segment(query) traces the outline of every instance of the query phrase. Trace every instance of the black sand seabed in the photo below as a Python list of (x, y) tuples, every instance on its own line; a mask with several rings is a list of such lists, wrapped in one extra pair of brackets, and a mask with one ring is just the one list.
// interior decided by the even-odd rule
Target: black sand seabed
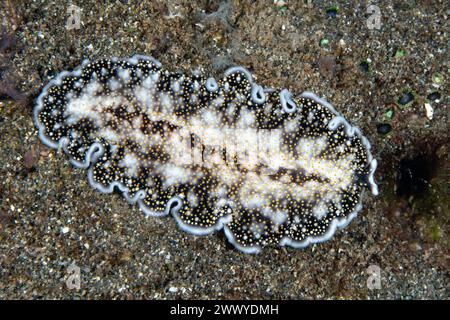
[[(109, 5), (86, 1), (75, 2), (81, 9), (80, 29), (67, 30), (68, 7), (65, 1), (1, 1), (0, 77), (0, 298), (207, 298), (211, 299), (272, 298), (291, 299), (314, 298), (427, 298), (448, 298), (449, 216), (448, 185), (449, 142), (448, 125), (449, 12), (447, 1), (384, 1), (379, 6), (382, 17), (379, 29), (368, 29), (366, 7), (357, 1), (340, 2), (336, 11), (329, 2), (304, 6), (301, 1), (289, 1), (284, 5), (270, 1), (151, 1), (139, 4), (135, 1), (118, 1)], [(60, 71), (78, 66), (82, 60), (113, 56), (126, 57), (137, 53), (151, 55), (174, 70), (200, 70), (218, 77), (228, 66), (241, 65), (251, 70), (259, 83), (268, 87), (285, 87), (296, 93), (311, 91), (331, 102), (352, 124), (358, 126), (371, 141), (373, 154), (380, 161), (376, 176), (381, 192), (378, 197), (365, 196), (363, 212), (345, 229), (337, 232), (332, 240), (303, 249), (267, 248), (259, 255), (247, 255), (232, 249), (221, 232), (200, 238), (181, 232), (170, 217), (145, 219), (137, 208), (126, 203), (120, 195), (103, 195), (89, 188), (85, 171), (73, 169), (63, 155), (44, 147), (38, 140), (32, 117), (33, 102), (44, 85)], [(72, 262), (81, 268), (81, 288), (69, 290), (66, 285), (67, 271)], [(368, 269), (373, 264), (381, 269), (381, 289), (370, 290), (367, 285)], [(408, 91), (414, 99), (404, 106), (396, 102)], [(431, 120), (425, 109), (426, 102), (435, 110)], [(426, 98), (433, 92), (440, 93), (436, 102)]]

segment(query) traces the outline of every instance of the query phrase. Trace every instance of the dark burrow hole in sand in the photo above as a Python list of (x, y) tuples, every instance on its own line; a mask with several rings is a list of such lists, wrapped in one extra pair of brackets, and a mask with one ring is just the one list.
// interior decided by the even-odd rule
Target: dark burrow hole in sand
[(421, 153), (417, 154), (412, 157), (403, 158), (399, 163), (397, 168), (396, 191), (397, 196), (407, 198), (412, 197), (420, 197), (425, 194), (430, 184), (430, 180), (435, 176), (436, 170), (439, 164), (438, 158), (433, 151), (433, 153)]

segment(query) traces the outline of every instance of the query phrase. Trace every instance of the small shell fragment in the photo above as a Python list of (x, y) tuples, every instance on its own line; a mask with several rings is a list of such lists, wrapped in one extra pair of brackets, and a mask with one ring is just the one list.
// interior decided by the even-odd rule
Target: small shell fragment
[(434, 119), (433, 118), (434, 110), (431, 105), (432, 104), (426, 103), (425, 102), (424, 108), (425, 106), (426, 117), (430, 120)]

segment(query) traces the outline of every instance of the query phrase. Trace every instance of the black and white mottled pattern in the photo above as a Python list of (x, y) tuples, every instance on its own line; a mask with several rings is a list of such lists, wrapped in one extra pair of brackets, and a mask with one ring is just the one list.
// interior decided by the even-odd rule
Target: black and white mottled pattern
[(243, 252), (259, 252), (262, 247), (273, 244), (302, 247), (329, 239), (338, 227), (343, 227), (356, 216), (361, 207), (362, 192), (368, 187), (374, 195), (379, 193), (373, 177), (377, 162), (370, 153), (370, 144), (357, 128), (353, 127), (326, 102), (307, 92), (296, 98), (287, 90), (265, 89), (253, 82), (251, 74), (242, 67), (227, 69), (222, 79), (206, 78), (200, 74), (185, 75), (168, 71), (151, 57), (135, 56), (127, 59), (105, 59), (94, 62), (85, 62), (74, 72), (63, 72), (47, 85), (37, 100), (34, 115), (40, 138), (49, 147), (63, 149), (75, 167), (87, 169), (90, 184), (101, 192), (111, 193), (116, 187), (130, 203), (137, 203), (146, 216), (172, 215), (183, 230), (201, 235), (223, 228), (230, 242)]

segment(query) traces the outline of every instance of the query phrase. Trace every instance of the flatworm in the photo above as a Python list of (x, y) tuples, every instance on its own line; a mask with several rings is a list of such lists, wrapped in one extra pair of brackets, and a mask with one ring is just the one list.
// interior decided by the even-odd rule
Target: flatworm
[(379, 192), (373, 178), (377, 163), (371, 154), (369, 142), (358, 129), (350, 125), (330, 104), (307, 91), (295, 98), (287, 89), (266, 89), (254, 82), (250, 73), (242, 67), (229, 68), (221, 79), (207, 78), (198, 72), (187, 75), (168, 71), (152, 57), (136, 55), (125, 59), (104, 59), (93, 62), (85, 61), (74, 71), (61, 73), (43, 88), (34, 110), (34, 120), (43, 143), (51, 148), (64, 150), (74, 167), (87, 169), (88, 182), (100, 192), (110, 193), (118, 189), (130, 203), (138, 204), (146, 216), (172, 215), (182, 230), (198, 235), (204, 235), (223, 228), (227, 238), (239, 250), (249, 253), (259, 252), (262, 247), (275, 244), (301, 247), (328, 240), (338, 228), (347, 225), (361, 209), (361, 198), (366, 188), (375, 195)]

